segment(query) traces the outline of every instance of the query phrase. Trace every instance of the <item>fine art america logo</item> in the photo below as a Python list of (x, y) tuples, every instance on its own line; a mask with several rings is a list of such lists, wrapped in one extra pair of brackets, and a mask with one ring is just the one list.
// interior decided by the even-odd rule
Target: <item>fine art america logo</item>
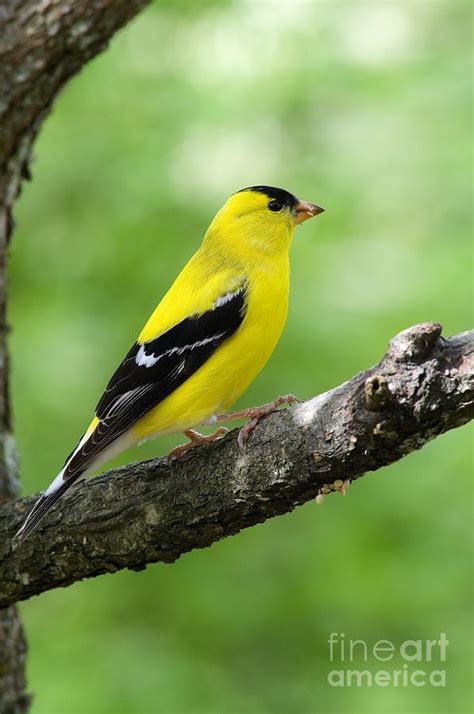
[[(446, 652), (449, 642), (445, 633), (440, 633), (439, 638), (435, 640), (405, 640), (397, 645), (389, 640), (381, 640), (371, 643), (361, 639), (347, 639), (344, 633), (332, 633), (328, 641), (330, 662), (334, 668), (328, 674), (328, 684), (333, 687), (411, 687), (422, 687), (427, 686), (446, 687), (446, 670), (443, 665), (447, 658)], [(361, 662), (365, 663), (363, 668), (356, 668), (355, 664)]]

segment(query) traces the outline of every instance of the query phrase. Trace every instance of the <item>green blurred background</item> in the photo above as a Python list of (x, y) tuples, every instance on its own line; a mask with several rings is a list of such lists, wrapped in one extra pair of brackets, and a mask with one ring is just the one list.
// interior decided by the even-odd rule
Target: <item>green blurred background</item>
[[(467, 2), (198, 2), (155, 2), (113, 41), (110, 48), (70, 83), (56, 104), (37, 142), (33, 184), (26, 185), (17, 212), (18, 230), (11, 249), (10, 275), (14, 412), (25, 494), (47, 486), (86, 425), (104, 384), (164, 291), (199, 243), (211, 218), (232, 191), (254, 183), (280, 185), (327, 208), (327, 214), (299, 229), (292, 248), (292, 286), (288, 324), (273, 358), (239, 404), (253, 405), (290, 391), (306, 398), (334, 386), (377, 361), (394, 333), (421, 320), (440, 321), (446, 336), (469, 328), (471, 321), (471, 47), (471, 5)], [(469, 569), (472, 528), (469, 433), (465, 428), (443, 436), (418, 453), (353, 485), (345, 499), (333, 496), (320, 509), (313, 503), (168, 565), (102, 577), (43, 595), (22, 605), (30, 646), (29, 683), (35, 694), (33, 714), (267, 714), (342, 712), (470, 712), (471, 600)], [(327, 641), (332, 632), (367, 641), (448, 638), (447, 687), (332, 687), (326, 681), (332, 668)], [(180, 437), (155, 442), (128, 453), (117, 463), (164, 454)], [(402, 668), (403, 659), (383, 664), (372, 659), (351, 666), (369, 670)]]

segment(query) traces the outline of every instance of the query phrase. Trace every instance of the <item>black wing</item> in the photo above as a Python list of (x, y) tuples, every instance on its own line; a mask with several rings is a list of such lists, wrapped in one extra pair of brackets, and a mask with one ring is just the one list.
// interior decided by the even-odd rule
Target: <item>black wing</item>
[(168, 396), (198, 370), (224, 341), (234, 334), (244, 319), (246, 307), (246, 285), (219, 298), (211, 309), (200, 315), (190, 316), (153, 341), (142, 344), (135, 343), (109, 382), (105, 391), (96, 408), (96, 413), (99, 423), (91, 436), (76, 453), (72, 453), (66, 461), (64, 475), (65, 480), (84, 470), (93, 459), (149, 411)]

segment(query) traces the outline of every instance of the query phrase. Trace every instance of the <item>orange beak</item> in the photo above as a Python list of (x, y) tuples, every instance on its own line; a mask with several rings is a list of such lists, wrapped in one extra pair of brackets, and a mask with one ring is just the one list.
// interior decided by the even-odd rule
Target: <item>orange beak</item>
[(311, 218), (324, 212), (326, 210), (321, 207), (311, 203), (303, 201), (299, 201), (295, 207), (296, 214), (295, 223), (298, 224), (303, 222)]

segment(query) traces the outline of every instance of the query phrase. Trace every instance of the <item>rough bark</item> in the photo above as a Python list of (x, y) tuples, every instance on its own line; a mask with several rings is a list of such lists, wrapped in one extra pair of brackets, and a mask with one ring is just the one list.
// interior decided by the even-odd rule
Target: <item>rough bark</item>
[(354, 479), (399, 459), (445, 431), (461, 426), (474, 416), (474, 331), (444, 340), (439, 325), (428, 323), (411, 327), (395, 337), (379, 364), (336, 388), (292, 408), (273, 413), (260, 422), (243, 452), (238, 449), (235, 431), (219, 441), (197, 449), (169, 466), (163, 458), (130, 465), (74, 486), (64, 500), (57, 505), (30, 540), (13, 551), (10, 541), (37, 496), (21, 499), (0, 507), (0, 531), (7, 536), (0, 545), (1, 607), (50, 589), (123, 568), (138, 570), (155, 561), (174, 562), (183, 552), (203, 547), (271, 517), (291, 511), (295, 506), (334, 490), (344, 490)]
[[(32, 144), (40, 126), (59, 90), (87, 61), (105, 48), (109, 39), (149, 1), (147, 0), (3, 0), (0, 7), (0, 445), (0, 502), (15, 497), (18, 491), (14, 441), (11, 434), (8, 398), (8, 361), (6, 345), (6, 253), (13, 228), (12, 211), (23, 178), (28, 178)], [(5, 714), (19, 714), (29, 709), (29, 698), (25, 693), (24, 667), (26, 647), (21, 625), (15, 608), (0, 611), (0, 713)]]

